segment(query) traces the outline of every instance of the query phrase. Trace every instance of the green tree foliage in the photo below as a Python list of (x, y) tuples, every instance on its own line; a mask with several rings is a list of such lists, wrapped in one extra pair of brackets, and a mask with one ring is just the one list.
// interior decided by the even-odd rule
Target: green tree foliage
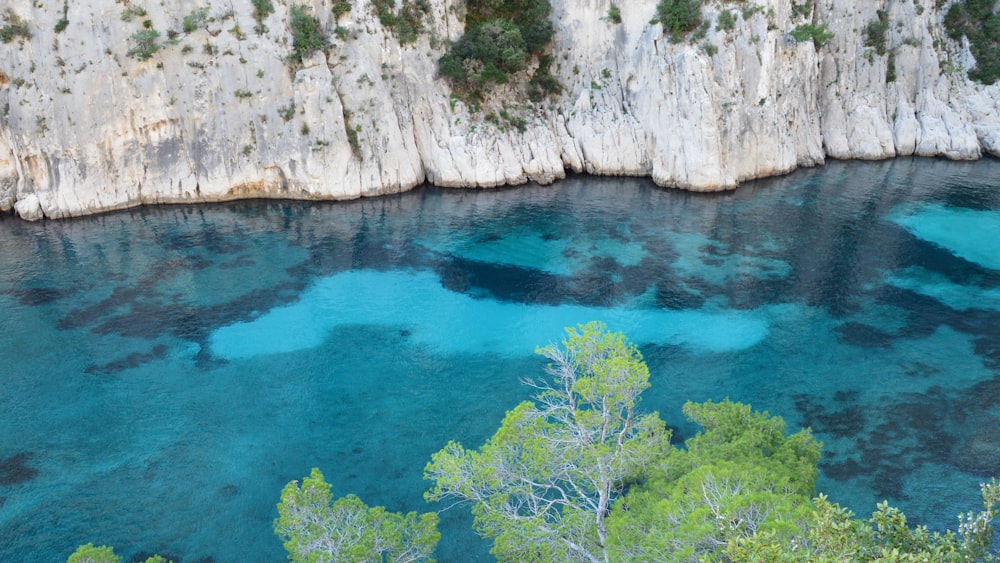
[(137, 17), (145, 17), (147, 14), (146, 10), (142, 7), (137, 5), (128, 5), (121, 11), (120, 18), (122, 22), (130, 22)]
[(684, 410), (687, 418), (703, 427), (700, 433), (686, 441), (685, 449), (674, 449), (664, 456), (645, 482), (633, 488), (608, 519), (615, 560), (678, 561), (717, 561), (723, 548), (734, 538), (754, 536), (759, 533), (769, 533), (778, 539), (795, 537), (810, 512), (809, 500), (814, 491), (821, 446), (807, 429), (786, 437), (783, 419), (752, 411), (749, 406), (726, 401), (720, 403), (686, 404)]
[[(79, 546), (75, 552), (69, 556), (67, 563), (120, 563), (121, 559), (114, 552), (113, 547), (103, 546), (95, 547), (91, 542), (85, 545)], [(154, 555), (148, 558), (142, 563), (173, 563), (159, 555)]]
[(254, 16), (256, 23), (254, 30), (258, 35), (262, 35), (267, 32), (267, 28), (263, 22), (270, 14), (274, 13), (275, 9), (271, 0), (251, 0), (254, 8)]
[(996, 0), (962, 0), (952, 4), (945, 17), (944, 24), (949, 36), (956, 41), (964, 37), (968, 38), (971, 51), (976, 61), (976, 66), (968, 72), (969, 78), (984, 84), (994, 84), (1000, 77), (1000, 14), (994, 14)]
[(300, 563), (361, 563), (386, 561), (396, 563), (429, 561), (440, 536), (437, 530), (438, 518), (435, 513), (417, 514), (388, 513), (383, 507), (368, 508), (358, 497), (351, 495), (333, 500), (330, 487), (318, 469), (314, 468), (309, 477), (288, 483), (282, 492), (278, 506), (279, 518), (274, 521), (274, 531), (282, 540), (292, 562)]
[(302, 64), (303, 60), (316, 51), (324, 49), (329, 45), (328, 39), (318, 19), (311, 14), (308, 5), (293, 5), (290, 9), (290, 27), (293, 38), (291, 60), (297, 64)]
[[(510, 75), (525, 68), (532, 56), (540, 56), (547, 47), (553, 34), (552, 24), (549, 20), (551, 5), (548, 0), (466, 0), (466, 33), (457, 41), (452, 43), (447, 53), (439, 59), (439, 70), (455, 88), (481, 97), (483, 89), (490, 84), (502, 84), (507, 82)], [(545, 93), (554, 93), (555, 89), (549, 88)]]
[(702, 22), (701, 8), (703, 0), (660, 0), (657, 6), (657, 21), (662, 24), (665, 32), (670, 34), (672, 42), (678, 43), (684, 40), (688, 34), (701, 26)]
[(603, 324), (597, 322), (569, 329), (561, 347), (551, 345), (537, 351), (548, 359), (547, 379), (524, 382), (536, 389), (535, 402), (524, 402), (508, 413), (496, 434), (476, 452), (453, 441), (431, 458), (424, 475), (435, 482), (427, 500), (471, 503), (478, 533), (495, 541), (492, 552), (500, 561), (608, 561), (606, 516), (627, 485), (641, 479), (645, 469), (668, 446), (669, 434), (656, 414), (639, 415), (640, 394), (649, 386), (649, 372), (638, 350), (620, 333), (609, 332)]
[(92, 543), (88, 543), (77, 548), (75, 552), (69, 556), (67, 563), (120, 563), (120, 558), (114, 552), (112, 547), (104, 546), (95, 547)]
[(813, 9), (813, 4), (812, 0), (807, 0), (801, 4), (793, 2), (792, 7), (792, 13), (796, 16), (802, 18), (808, 18), (811, 16)]
[(130, 38), (131, 46), (127, 52), (127, 56), (136, 58), (141, 61), (145, 61), (151, 58), (154, 54), (160, 50), (162, 46), (158, 41), (160, 34), (157, 30), (150, 28), (140, 30), (132, 34)]
[(495, 19), (476, 27), (458, 40), (440, 61), (440, 71), (456, 83), (468, 86), (481, 86), (490, 82), (501, 84), (507, 82), (509, 74), (518, 71), (523, 67), (527, 57), (526, 43), (520, 30), (511, 21), (504, 19)]
[(335, 0), (331, 6), (331, 10), (334, 15), (337, 20), (343, 15), (351, 11), (352, 5), (349, 0)]
[(967, 563), (997, 561), (996, 555), (990, 551), (993, 534), (991, 522), (997, 515), (996, 505), (1000, 499), (1000, 485), (995, 480), (981, 487), (983, 511), (959, 515), (959, 532), (932, 533), (923, 525), (912, 528), (907, 525), (905, 513), (885, 503), (878, 503), (876, 512), (867, 520), (856, 520), (850, 511), (832, 503), (823, 494), (813, 501), (815, 506), (804, 534), (792, 538), (782, 538), (771, 532), (764, 532), (751, 537), (738, 537), (730, 541), (725, 553), (730, 560), (751, 563), (838, 563), (844, 561), (875, 561), (887, 563)]
[(811, 40), (817, 50), (825, 45), (828, 41), (834, 37), (833, 33), (829, 31), (826, 24), (815, 25), (811, 24), (802, 24), (795, 27), (789, 34), (798, 42)]

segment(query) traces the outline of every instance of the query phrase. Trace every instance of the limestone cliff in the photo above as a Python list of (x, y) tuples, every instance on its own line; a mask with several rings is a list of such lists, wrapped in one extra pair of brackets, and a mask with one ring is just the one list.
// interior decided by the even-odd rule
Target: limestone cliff
[[(874, 159), (913, 154), (973, 160), (986, 152), (1000, 156), (1000, 84), (986, 87), (969, 81), (964, 70), (975, 64), (967, 46), (948, 39), (942, 28), (943, 10), (932, 0), (815, 0), (805, 12), (786, 0), (708, 1), (702, 11), (710, 23), (725, 9), (738, 14), (729, 30), (713, 24), (699, 40), (674, 43), (655, 22), (656, 0), (634, 0), (621, 5), (621, 23), (609, 21), (610, 0), (553, 0), (553, 73), (565, 88), (561, 96), (532, 105), (511, 86), (496, 89), (478, 112), (452, 97), (448, 84), (435, 73), (446, 43), (463, 34), (461, 0), (431, 0), (423, 34), (405, 46), (381, 23), (367, 0), (353, 0), (351, 10), (336, 18), (329, 0), (303, 0), (331, 34), (333, 45), (296, 65), (288, 63), (292, 41), (287, 0), (273, 0), (274, 11), (258, 21), (250, 0), (185, 0), (163, 3), (134, 0), (16, 0), (6, 16), (19, 18), (28, 33), (0, 46), (0, 208), (30, 219), (78, 215), (147, 203), (209, 201), (251, 197), (342, 199), (398, 192), (427, 181), (442, 186), (481, 187), (556, 180), (570, 170), (596, 174), (649, 175), (660, 185), (697, 190), (726, 190), (747, 179), (783, 173), (833, 157)], [(132, 35), (145, 27), (162, 32), (162, 48), (144, 62), (129, 54)], [(872, 52), (861, 32), (882, 11), (888, 16), (888, 55)], [(835, 35), (824, 46), (794, 39), (789, 32), (803, 23), (826, 24)], [(206, 18), (186, 32), (183, 17), (203, 8)], [(127, 10), (140, 7), (146, 14), (126, 19)]]

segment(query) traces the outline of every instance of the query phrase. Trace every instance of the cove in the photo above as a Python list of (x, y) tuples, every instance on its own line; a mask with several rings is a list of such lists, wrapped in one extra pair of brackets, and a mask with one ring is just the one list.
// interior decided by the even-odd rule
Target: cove
[[(518, 380), (540, 375), (544, 365), (533, 349), (560, 338), (563, 326), (601, 319), (639, 344), (653, 374), (642, 407), (658, 411), (683, 439), (694, 431), (679, 412), (684, 402), (731, 398), (784, 417), (790, 428), (809, 425), (825, 444), (819, 489), (863, 516), (887, 499), (932, 528), (954, 526), (957, 513), (977, 507), (979, 482), (1000, 473), (1000, 218), (1000, 162), (990, 159), (972, 163), (903, 159), (877, 163), (840, 162), (746, 185), (729, 194), (696, 194), (657, 188), (645, 179), (574, 177), (554, 185), (482, 191), (425, 188), (391, 197), (322, 204), (251, 201), (219, 205), (154, 207), (38, 224), (0, 217), (0, 530), (0, 561), (59, 561), (84, 542), (113, 545), (127, 558), (152, 551), (188, 561), (281, 561), (286, 557), (270, 526), (282, 485), (319, 466), (338, 495), (350, 493), (393, 510), (432, 510), (423, 500), (423, 465), (451, 438), (476, 447), (494, 432), (506, 411), (531, 394)], [(444, 511), (439, 561), (491, 560), (464, 510)]]

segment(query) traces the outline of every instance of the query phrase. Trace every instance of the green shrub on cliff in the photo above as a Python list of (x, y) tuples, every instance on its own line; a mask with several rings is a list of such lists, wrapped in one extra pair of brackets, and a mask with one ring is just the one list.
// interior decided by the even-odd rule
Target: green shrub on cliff
[(91, 542), (85, 545), (79, 546), (75, 552), (69, 556), (66, 563), (119, 563), (120, 559), (114, 552), (113, 548), (106, 546), (94, 546)]
[(805, 41), (812, 41), (816, 49), (820, 48), (833, 38), (834, 34), (828, 30), (826, 24), (815, 25), (811, 24), (802, 24), (793, 29), (790, 34), (795, 40), (800, 42)]
[(256, 23), (254, 30), (258, 35), (262, 35), (267, 32), (267, 28), (263, 23), (264, 19), (275, 11), (274, 7), (271, 0), (251, 0), (254, 7), (254, 16)]
[[(78, 548), (67, 560), (67, 563), (120, 563), (121, 558), (115, 554), (112, 547), (104, 546), (95, 547), (91, 542)], [(173, 562), (159, 555), (154, 555), (143, 560), (143, 563), (173, 563)], [(140, 561), (139, 559), (133, 558), (132, 561)]]
[[(466, 32), (459, 40), (452, 43), (447, 53), (439, 59), (439, 72), (449, 80), (453, 87), (475, 98), (480, 98), (489, 84), (506, 84), (512, 74), (524, 69), (533, 56), (541, 57), (553, 36), (553, 26), (549, 20), (551, 5), (548, 0), (467, 0)], [(559, 90), (543, 80), (548, 87), (543, 86), (539, 91), (551, 93)]]
[(987, 85), (995, 83), (1000, 77), (1000, 14), (994, 14), (996, 0), (965, 0), (952, 4), (944, 19), (944, 24), (949, 36), (959, 42), (964, 35), (969, 41), (970, 49), (976, 60), (976, 66), (968, 71), (969, 78)]
[(185, 33), (191, 33), (202, 27), (211, 20), (208, 14), (208, 8), (202, 8), (194, 10), (182, 19), (182, 28)]
[(150, 28), (137, 31), (130, 36), (131, 46), (126, 55), (137, 59), (141, 61), (145, 61), (151, 58), (162, 46), (158, 41), (160, 34), (157, 30)]
[(723, 560), (751, 563), (839, 563), (845, 561), (878, 561), (888, 563), (967, 563), (997, 561), (996, 553), (992, 550), (993, 530), (991, 523), (997, 516), (996, 506), (1000, 498), (1000, 485), (994, 480), (981, 485), (983, 511), (960, 514), (958, 531), (932, 532), (923, 526), (909, 527), (905, 513), (885, 502), (878, 503), (876, 510), (868, 520), (855, 519), (852, 512), (830, 501), (822, 494), (813, 500), (813, 507), (804, 534), (793, 538), (783, 537), (770, 531), (731, 540), (725, 548)]
[(670, 34), (672, 42), (678, 43), (684, 40), (688, 34), (701, 26), (702, 22), (701, 9), (703, 0), (661, 0), (657, 6), (657, 22), (663, 25), (664, 32)]
[(328, 39), (319, 21), (309, 11), (308, 5), (292, 5), (290, 11), (290, 28), (293, 38), (291, 60), (296, 64), (301, 64), (304, 59), (316, 51), (324, 49), (329, 45)]
[(7, 43), (18, 37), (26, 39), (30, 39), (31, 35), (26, 22), (12, 10), (8, 9), (4, 16), (5, 24), (0, 29), (0, 41)]
[(878, 10), (877, 15), (877, 19), (870, 22), (865, 29), (865, 37), (864, 44), (866, 47), (874, 49), (877, 54), (881, 55), (885, 55), (887, 51), (887, 34), (889, 27), (888, 14), (883, 10)]
[(394, 0), (372, 0), (372, 6), (379, 18), (380, 23), (391, 31), (403, 45), (416, 42), (419, 36), (424, 30), (424, 16), (432, 10), (428, 0), (404, 0), (397, 12)]

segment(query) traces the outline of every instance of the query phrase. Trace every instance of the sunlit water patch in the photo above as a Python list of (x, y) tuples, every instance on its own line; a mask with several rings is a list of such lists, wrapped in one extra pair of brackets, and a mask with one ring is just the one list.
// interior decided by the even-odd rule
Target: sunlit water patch
[(919, 206), (907, 206), (893, 216), (893, 220), (906, 228), (919, 238), (938, 245), (967, 260), (995, 270), (1000, 270), (1000, 211), (948, 207), (937, 204)]
[(219, 328), (210, 337), (211, 352), (227, 359), (288, 352), (314, 347), (322, 343), (334, 327), (356, 325), (402, 326), (413, 342), (441, 354), (491, 353), (496, 354), (522, 354), (538, 345), (559, 339), (564, 327), (600, 320), (641, 344), (684, 345), (699, 351), (720, 352), (748, 348), (761, 340), (767, 335), (767, 322), (759, 315), (736, 311), (668, 311), (627, 307), (599, 308), (568, 304), (553, 306), (498, 302), (492, 299), (476, 299), (444, 289), (435, 275), (427, 272), (382, 272), (363, 270), (340, 273), (317, 281), (295, 304), (275, 309), (254, 320)]
[(896, 287), (913, 291), (917, 293), (934, 299), (958, 311), (967, 311), (973, 309), (983, 309), (1000, 310), (1000, 287), (994, 287), (986, 288), (971, 284), (959, 284), (952, 281), (946, 276), (917, 267), (913, 267), (904, 270), (897, 275), (892, 275), (887, 278), (887, 282)]
[[(639, 344), (652, 372), (642, 407), (658, 411), (684, 438), (696, 431), (680, 414), (683, 402), (729, 397), (785, 417), (790, 429), (808, 425), (825, 444), (819, 489), (862, 515), (883, 499), (904, 507), (910, 520), (940, 530), (977, 503), (977, 483), (1000, 472), (1000, 279), (990, 218), (1000, 210), (1000, 161), (962, 163), (906, 159), (879, 163), (835, 163), (714, 195), (663, 190), (640, 178), (572, 178), (551, 186), (496, 190), (421, 189), (396, 196), (330, 204), (263, 202), (145, 208), (67, 221), (27, 223), (0, 216), (0, 429), (0, 561), (58, 562), (83, 543), (115, 545), (126, 560), (154, 550), (187, 561), (280, 561), (286, 557), (271, 528), (281, 487), (320, 466), (337, 495), (352, 493), (395, 511), (426, 510), (422, 469), (432, 454), (453, 438), (472, 448), (492, 435), (508, 409), (531, 396), (519, 380), (541, 375), (544, 365), (534, 348), (561, 339), (564, 326), (601, 319)], [(438, 561), (489, 561), (488, 545), (475, 536), (467, 510), (444, 511)]]

